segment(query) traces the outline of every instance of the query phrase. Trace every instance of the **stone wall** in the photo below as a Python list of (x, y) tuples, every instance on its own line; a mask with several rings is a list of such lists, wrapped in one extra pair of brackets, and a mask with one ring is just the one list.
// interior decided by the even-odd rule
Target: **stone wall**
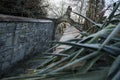
[(42, 52), (49, 48), (50, 47), (50, 43), (48, 43), (48, 41), (52, 41), (53, 37), (53, 33), (54, 27), (53, 22), (49, 20), (29, 20), (28, 18), (28, 22), (26, 18), (26, 20), (7, 21), (0, 21), (0, 72), (3, 71), (8, 68), (12, 66), (17, 62), (21, 60), (27, 55), (28, 55), (32, 52), (33, 53), (38, 52)]

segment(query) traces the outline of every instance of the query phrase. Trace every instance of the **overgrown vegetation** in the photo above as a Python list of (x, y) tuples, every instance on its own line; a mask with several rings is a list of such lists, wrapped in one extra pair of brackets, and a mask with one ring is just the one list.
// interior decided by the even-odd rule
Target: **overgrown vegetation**
[[(76, 39), (70, 40), (66, 42), (52, 42), (60, 45), (69, 45), (72, 47), (63, 51), (58, 54), (54, 54), (48, 53), (55, 48), (57, 47), (55, 46), (53, 47), (44, 53), (44, 54), (48, 54), (50, 55), (47, 60), (46, 60), (40, 65), (39, 65), (38, 69), (32, 70), (31, 74), (29, 73), (28, 75), (27, 73), (20, 76), (7, 78), (2, 80), (120, 80), (120, 19), (114, 19), (115, 17), (115, 13), (120, 5), (120, 0), (119, 0), (117, 4), (114, 8), (114, 9), (108, 17), (109, 18), (106, 18), (103, 24), (100, 24), (93, 22), (96, 26), (97, 28), (97, 32), (93, 34), (87, 36), (87, 37), (83, 35), (83, 37), (79, 39)], [(90, 21), (92, 20), (86, 17), (85, 18)], [(93, 27), (88, 28), (91, 29), (93, 29)], [(86, 34), (88, 30), (89, 31), (88, 29), (86, 32)], [(79, 14), (78, 14), (78, 15), (82, 16)]]

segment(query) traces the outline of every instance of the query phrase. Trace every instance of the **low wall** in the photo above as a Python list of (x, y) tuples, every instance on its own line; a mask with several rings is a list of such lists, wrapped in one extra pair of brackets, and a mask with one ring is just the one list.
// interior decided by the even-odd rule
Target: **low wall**
[(33, 53), (38, 52), (42, 52), (49, 48), (51, 46), (49, 42), (48, 44), (48, 41), (52, 41), (53, 37), (53, 33), (54, 27), (53, 22), (49, 20), (41, 20), (25, 18), (15, 18), (16, 20), (11, 16), (10, 19), (8, 16), (8, 20), (6, 17), (5, 20), (0, 20), (0, 72), (3, 71), (8, 68), (12, 66), (17, 62), (21, 60), (27, 55), (28, 55), (32, 52)]

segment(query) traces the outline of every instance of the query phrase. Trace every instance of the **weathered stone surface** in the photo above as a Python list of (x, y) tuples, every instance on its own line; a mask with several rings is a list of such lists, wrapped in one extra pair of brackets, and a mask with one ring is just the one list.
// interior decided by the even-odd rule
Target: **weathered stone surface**
[(25, 17), (25, 22), (23, 17), (21, 21), (21, 18), (19, 19), (12, 21), (8, 22), (10, 21), (1, 21), (0, 24), (0, 66), (1, 64), (0, 70), (5, 71), (3, 70), (13, 65), (18, 61), (22, 60), (25, 56), (30, 54), (32, 52), (42, 52), (49, 48), (50, 47), (50, 43), (47, 42), (52, 41), (53, 37), (53, 31), (54, 29), (53, 22), (49, 20), (41, 20), (33, 19), (33, 22), (31, 18), (30, 20), (26, 18)]
[(10, 63), (8, 62), (4, 62), (2, 65), (2, 69), (0, 70), (4, 70), (8, 68), (9, 66), (10, 68)]

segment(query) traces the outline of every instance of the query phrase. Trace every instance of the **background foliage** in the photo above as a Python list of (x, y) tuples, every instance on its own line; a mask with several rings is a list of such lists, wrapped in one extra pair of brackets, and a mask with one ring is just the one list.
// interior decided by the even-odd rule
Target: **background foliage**
[(48, 7), (44, 5), (43, 6), (44, 0), (0, 0), (0, 13), (3, 14), (11, 15), (20, 16), (28, 17), (37, 18), (43, 17), (47, 15), (47, 10), (44, 8)]

